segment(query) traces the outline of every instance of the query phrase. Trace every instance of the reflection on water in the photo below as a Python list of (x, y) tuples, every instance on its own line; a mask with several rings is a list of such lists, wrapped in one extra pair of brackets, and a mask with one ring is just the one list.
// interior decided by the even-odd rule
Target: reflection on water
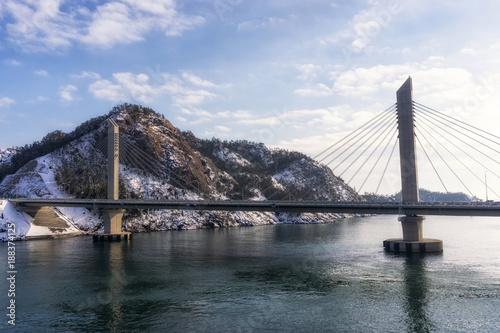
[[(15, 329), (20, 332), (34, 331), (105, 332), (136, 331), (161, 332), (260, 332), (265, 330), (280, 332), (376, 332), (385, 331), (418, 332), (500, 332), (500, 302), (499, 245), (500, 228), (493, 228), (498, 221), (475, 219), (472, 229), (470, 220), (442, 219), (433, 224), (428, 217), (425, 231), (434, 237), (445, 240), (447, 245), (442, 255), (409, 256), (389, 254), (382, 249), (382, 240), (400, 234), (400, 224), (392, 217), (380, 217), (349, 219), (326, 225), (282, 225), (214, 230), (203, 230), (139, 234), (130, 242), (94, 243), (90, 237), (17, 243), (19, 324)], [(6, 256), (0, 256), (0, 265), (6, 265)], [(0, 332), (7, 328), (5, 321), (0, 323)], [(471, 250), (471, 244), (479, 244), (479, 250)], [(5, 291), (6, 284), (2, 280), (0, 287)], [(0, 252), (5, 250), (4, 244), (0, 244)]]
[[(407, 255), (404, 267), (405, 299), (405, 306), (404, 306), (407, 317), (406, 324), (407, 322), (408, 331), (413, 332), (429, 332), (434, 331), (435, 328), (429, 318), (428, 309), (428, 296), (429, 291), (428, 280), (426, 274), (426, 270), (424, 256), (417, 253)], [(435, 254), (430, 254), (433, 256), (439, 256)]]
[(124, 250), (125, 247), (130, 241), (126, 241), (118, 244), (114, 243), (110, 244), (109, 253), (109, 260), (108, 264), (103, 266), (103, 268), (108, 276), (108, 290), (109, 296), (108, 304), (104, 306), (109, 313), (106, 317), (108, 317), (109, 321), (106, 326), (111, 331), (117, 331), (124, 326), (123, 316), (121, 302), (121, 297), (123, 294), (124, 290), (127, 286), (126, 275), (123, 264), (123, 260), (125, 255)]

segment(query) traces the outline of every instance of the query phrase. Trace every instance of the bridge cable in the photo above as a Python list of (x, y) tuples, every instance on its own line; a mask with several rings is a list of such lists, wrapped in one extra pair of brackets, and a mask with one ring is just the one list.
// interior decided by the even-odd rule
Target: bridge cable
[(474, 195), (467, 186), (451, 167), (442, 156), (435, 148), (427, 139), (422, 133), (418, 127), (416, 127), (416, 129), (426, 141), (429, 145), (436, 153), (450, 170), (460, 182), (467, 190), (471, 196), (472, 197), (474, 197)]
[(377, 194), (381, 185), (383, 179), (387, 170), (388, 166), (396, 147), (397, 147), (397, 142), (398, 144), (399, 137), (396, 137), (395, 143), (392, 150), (390, 155), (388, 159), (381, 177), (375, 192), (375, 194)]
[[(348, 141), (344, 143), (339, 147), (338, 147), (327, 155), (322, 158), (319, 162), (322, 162), (335, 153), (336, 153), (350, 143), (350, 146), (343, 150), (329, 162), (325, 164), (331, 164), (333, 161), (341, 156), (361, 140), (374, 131), (374, 128), (376, 128), (387, 121), (390, 117), (391, 113), (386, 113), (383, 118), (379, 119), (378, 121), (373, 123), (362, 131), (358, 133)], [(361, 135), (360, 139), (358, 137)]]
[[(342, 177), (345, 172), (350, 169), (353, 164), (362, 156), (364, 155), (366, 151), (372, 147), (384, 133), (386, 133), (385, 137), (379, 143), (375, 149), (371, 150), (372, 152), (368, 155), (368, 160), (378, 148), (382, 142), (382, 141), (386, 139), (387, 137), (391, 132), (391, 129), (392, 128), (388, 127), (382, 131), (379, 131), (379, 135), (374, 139), (373, 140), (370, 145), (369, 145), (359, 154), (357, 158), (352, 161), (349, 165), (338, 177)], [(358, 169), (347, 183), (349, 184), (354, 177), (356, 176), (359, 171), (364, 165), (366, 162), (365, 160)]]
[[(144, 152), (143, 150), (139, 149), (132, 144), (128, 142), (128, 139), (126, 139), (123, 141), (129, 150), (134, 154), (130, 156), (136, 156), (146, 163), (145, 164), (139, 161), (138, 162), (140, 166), (136, 169), (150, 171), (148, 172), (159, 179), (165, 179), (165, 175), (163, 175), (158, 172), (161, 168), (162, 162), (158, 161)], [(169, 169), (169, 175), (173, 174), (175, 177), (168, 176), (168, 181), (177, 184), (179, 188), (186, 191), (190, 191), (185, 186), (180, 183), (178, 179), (183, 179), (175, 172)], [(197, 187), (190, 183), (185, 183), (192, 188), (194, 192), (200, 194), (197, 190)], [(156, 168), (153, 166), (157, 166)]]
[(161, 163), (150, 156), (140, 149), (139, 149), (132, 144), (123, 136), (121, 141), (125, 149), (124, 150), (125, 155), (131, 163), (130, 165), (137, 170), (143, 172), (145, 177), (148, 173), (153, 176), (159, 179), (164, 179), (164, 176), (158, 173), (158, 170), (160, 170)]
[[(364, 134), (357, 142), (361, 140), (366, 137), (368, 138), (349, 156), (347, 158), (358, 151), (364, 146), (365, 147), (364, 151), (359, 154), (356, 158), (338, 177), (341, 178), (344, 173), (358, 160), (369, 149), (376, 145), (376, 147), (363, 162), (355, 173), (347, 183), (348, 185), (350, 182), (368, 162), (368, 161), (386, 140), (391, 133), (391, 126), (394, 131), (395, 122), (391, 122), (387, 123), (387, 120), (390, 119), (390, 116), (394, 116), (394, 114), (389, 114), (389, 117), (385, 117), (388, 119), (383, 119), (382, 123), (377, 124), (378, 128), (382, 125), (386, 125), (381, 131), (377, 128), (372, 129), (371, 131)], [(310, 189), (299, 198), (302, 199), (314, 189)], [(378, 162), (385, 151), (385, 149), (379, 157), (375, 165), (371, 169), (372, 172)], [(363, 145), (370, 139), (373, 141), (367, 146)], [(373, 135), (377, 134), (378, 131), (378, 136), (374, 139), (372, 139)], [(386, 148), (392, 140), (392, 138), (385, 146)], [(385, 133), (385, 137), (380, 140), (380, 139)], [(339, 156), (343, 154), (341, 153)]]
[[(364, 129), (358, 133), (346, 142), (345, 142), (320, 160), (318, 161), (321, 163), (323, 162), (332, 155), (336, 153), (347, 145), (351, 143), (351, 145), (346, 149), (341, 151), (337, 156), (333, 158), (330, 162), (326, 163), (327, 165), (331, 164), (334, 160), (338, 158), (350, 149), (353, 145), (357, 144), (360, 140), (366, 137), (367, 133), (371, 133), (374, 129), (371, 127), (376, 127), (383, 123), (387, 121), (394, 113), (385, 111), (381, 114), (384, 116), (376, 121), (372, 122)], [(351, 142), (360, 136), (363, 135), (359, 139), (352, 143)], [(393, 106), (392, 111), (396, 110)], [(362, 128), (360, 127), (358, 130)]]
[[(396, 129), (393, 133), (392, 137), (389, 138), (389, 140), (380, 154), (375, 163), (370, 170), (368, 174), (365, 179), (361, 185), (358, 190), (358, 194), (362, 189), (374, 170), (375, 168), (378, 164), (381, 158), (384, 154), (389, 145), (393, 140), (394, 137), (398, 138), (397, 137), (397, 131)], [(377, 147), (374, 151), (378, 149), (378, 147)]]
[[(350, 145), (347, 149), (343, 151), (326, 164), (329, 165), (335, 160), (348, 151), (361, 140), (366, 139), (359, 146), (365, 145), (364, 144), (371, 138), (372, 132), (375, 132), (378, 128), (379, 127), (385, 123), (382, 122), (378, 123), (376, 127), (369, 132), (366, 133), (360, 138)], [(335, 170), (349, 158), (361, 148), (358, 147), (334, 167), (333, 166), (332, 170)], [(386, 121), (389, 120), (390, 116), (395, 116), (390, 114), (384, 119), (382, 120)]]
[[(390, 117), (390, 116), (395, 114), (396, 104), (394, 104), (389, 107), (352, 132), (323, 151), (315, 156), (313, 159), (316, 159), (330, 150), (334, 147), (339, 145), (341, 146), (324, 156), (317, 162), (322, 163), (329, 157), (337, 152), (345, 146), (350, 143), (361, 135), (363, 135), (357, 142), (358, 142), (368, 134), (362, 134), (371, 128), (387, 121)], [(271, 194), (265, 197), (271, 198), (278, 193), (281, 189), (277, 189)], [(265, 193), (270, 189), (274, 187), (274, 183), (265, 189), (260, 192)], [(311, 191), (308, 191), (301, 196), (301, 199), (309, 193)], [(342, 155), (344, 152), (343, 150), (336, 158)], [(294, 189), (293, 191), (298, 191), (298, 189)], [(290, 196), (289, 192), (286, 196)], [(350, 145), (352, 147), (355, 143)], [(371, 129), (370, 133), (373, 131)], [(333, 160), (329, 162), (330, 164)]]
[(389, 111), (392, 108), (394, 108), (395, 104), (393, 104), (385, 110), (381, 112), (373, 118), (366, 123), (359, 127), (355, 130), (351, 132), (340, 140), (336, 142), (312, 158), (315, 160), (320, 156), (343, 141), (349, 138), (350, 136), (355, 134), (356, 132), (361, 130), (361, 129), (385, 114), (385, 112)]
[[(441, 137), (448, 142), (463, 153), (468, 157), (491, 173), (498, 178), (500, 178), (500, 176), (498, 175), (481, 162), (479, 161), (473, 156), (467, 152), (454, 142), (449, 139), (448, 137), (444, 136)], [(431, 124), (430, 128), (437, 133), (437, 131), (435, 128), (434, 124), (431, 123)], [(429, 122), (429, 120), (422, 118), (417, 118), (423, 121)], [(474, 148), (473, 148), (475, 152), (481, 152)]]
[[(436, 119), (436, 115), (434, 115), (428, 112), (423, 113), (423, 114), (434, 119), (438, 122), (456, 131), (457, 132), (481, 145), (494, 151), (495, 152), (500, 154), (500, 151), (499, 151), (472, 137), (468, 135), (457, 130), (451, 126), (441, 121)], [(469, 130), (469, 132), (471, 132), (476, 135), (484, 138), (490, 141), (492, 141), (491, 140), (479, 134), (473, 132)], [(462, 128), (464, 127), (460, 126), (458, 126)], [(421, 110), (422, 112), (422, 109), (418, 109)], [(499, 143), (494, 142), (497, 144)]]
[[(161, 168), (161, 163), (134, 146), (134, 145), (129, 143), (127, 139), (123, 138), (122, 141), (124, 146), (126, 146), (124, 150), (124, 157), (130, 162), (129, 167), (135, 168), (137, 170), (142, 172), (146, 177), (147, 173), (153, 176), (160, 180), (165, 179), (165, 176), (158, 172)], [(179, 183), (180, 188), (187, 191), (187, 189), (183, 188)], [(168, 179), (168, 181), (176, 181), (172, 179)], [(125, 163), (124, 166), (128, 166)]]
[[(500, 164), (500, 162), (494, 159), (490, 156), (474, 147), (462, 139), (458, 137), (449, 131), (438, 125), (434, 123), (433, 125), (438, 128), (444, 131), (445, 132), (458, 140), (471, 148), (475, 151), (483, 155), (492, 161), (498, 164)], [(426, 113), (422, 113), (420, 114), (427, 117), (428, 115), (424, 114)]]
[[(454, 131), (467, 137), (471, 139), (470, 136), (468, 136), (462, 133), (458, 130), (452, 127), (451, 126), (439, 121), (439, 120), (435, 120), (437, 121), (441, 123), (442, 125), (454, 130)], [(478, 143), (482, 146), (490, 149), (497, 153), (500, 153), (500, 152), (482, 142), (473, 139), (473, 140)], [(469, 146), (474, 149), (473, 150), (478, 152), (486, 156), (490, 159), (491, 159), (497, 163), (499, 163), (497, 161), (492, 159), (490, 155), (484, 153), (480, 150), (478, 148), (472, 147), (470, 144)], [(424, 113), (422, 115), (427, 117), (431, 117), (434, 120), (436, 119), (434, 118), (428, 114)], [(479, 134), (476, 135), (480, 136)], [(483, 138), (485, 137), (483, 136), (482, 136)], [(463, 139), (462, 142), (464, 142)]]
[(421, 129), (426, 132), (426, 135), (429, 135), (433, 140), (437, 142), (452, 156), (465, 168), (475, 177), (484, 185), (490, 190), (497, 196), (500, 197), (493, 189), (486, 184), (484, 180), (483, 180), (472, 171), (466, 164), (451, 151), (439, 140), (434, 137), (426, 127), (424, 123), (422, 123), (422, 125)]
[[(443, 113), (431, 108), (419, 103), (414, 101), (414, 104), (422, 109), (428, 109), (423, 111), (429, 112), (431, 111), (442, 116), (443, 119), (449, 118), (456, 122), (463, 124), (476, 130), (483, 133), (491, 136), (495, 138), (500, 139), (500, 137), (488, 132), (457, 119)], [(495, 141), (491, 139), (476, 133), (471, 130), (466, 128), (467, 127), (456, 125), (466, 130), (482, 137), (489, 141), (490, 141), (500, 146), (500, 142)], [(452, 122), (451, 120), (447, 120), (448, 122)]]
[(433, 163), (420, 141), (417, 135), (416, 137), (417, 141), (419, 144), (422, 150), (426, 156), (431, 165), (440, 181), (444, 188), (447, 194), (449, 194), (449, 192), (446, 186), (442, 180), (441, 177), (437, 171)]

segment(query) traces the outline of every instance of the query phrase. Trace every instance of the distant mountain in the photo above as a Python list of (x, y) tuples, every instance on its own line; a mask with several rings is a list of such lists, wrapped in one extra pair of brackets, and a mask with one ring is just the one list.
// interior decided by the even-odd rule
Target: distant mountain
[[(218, 139), (198, 139), (190, 132), (181, 132), (161, 115), (148, 108), (135, 105), (124, 104), (114, 108), (108, 115), (94, 118), (84, 123), (68, 134), (57, 131), (49, 134), (41, 141), (17, 149), (0, 167), (0, 195), (34, 197), (105, 197), (107, 180), (106, 165), (107, 118), (112, 119), (119, 125), (121, 135), (120, 198), (181, 199), (234, 199), (257, 200), (273, 199), (312, 200), (363, 200), (356, 192), (333, 174), (328, 167), (298, 152), (269, 148), (262, 144), (246, 141), (222, 141)], [(332, 214), (279, 214), (260, 212), (149, 211), (136, 210), (127, 212), (124, 218), (124, 230), (131, 231), (163, 230), (277, 223), (307, 223), (328, 222), (344, 215)], [(57, 211), (80, 230), (91, 232), (102, 230), (102, 218), (98, 213), (76, 208), (61, 208)]]
[[(481, 201), (476, 197), (472, 197), (464, 193), (460, 192), (454, 192), (446, 193), (427, 190), (420, 188), (419, 193), (420, 201), (425, 202), (464, 202)], [(393, 195), (379, 195), (371, 193), (366, 193), (362, 196), (368, 201), (401, 201), (401, 191)]]

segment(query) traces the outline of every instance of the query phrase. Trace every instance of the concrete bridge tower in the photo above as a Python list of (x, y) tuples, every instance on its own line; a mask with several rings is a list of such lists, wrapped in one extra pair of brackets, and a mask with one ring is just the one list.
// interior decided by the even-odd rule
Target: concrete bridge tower
[[(412, 80), (410, 76), (397, 92), (397, 105), (400, 155), (400, 163), (402, 186), (402, 203), (415, 203), (419, 202), (419, 192), (418, 181), (417, 160), (415, 140), (415, 131), (412, 88)], [(408, 215), (398, 217), (402, 225), (403, 239), (389, 239), (384, 242), (384, 248), (389, 251), (402, 252), (439, 252), (443, 249), (441, 240), (423, 238), (422, 224), (425, 216)]]
[[(109, 118), (108, 123), (108, 199), (111, 200), (119, 200), (119, 128), (115, 121)], [(124, 209), (103, 209), (104, 221), (104, 234), (94, 234), (94, 240), (131, 239), (131, 232), (122, 232), (122, 218), (125, 211)]]

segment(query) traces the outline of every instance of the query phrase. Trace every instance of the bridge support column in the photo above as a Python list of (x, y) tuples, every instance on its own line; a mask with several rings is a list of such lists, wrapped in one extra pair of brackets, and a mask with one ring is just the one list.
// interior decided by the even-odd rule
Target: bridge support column
[[(413, 108), (412, 83), (410, 76), (397, 92), (397, 103), (400, 157), (400, 162), (402, 186), (402, 202), (407, 203), (414, 203), (419, 202), (419, 195), (417, 165), (415, 138), (415, 132)], [(443, 249), (441, 240), (429, 239), (423, 239), (422, 223), (425, 218), (424, 216), (407, 215), (398, 218), (402, 225), (403, 239), (389, 239), (383, 242), (384, 248), (389, 251), (400, 252), (439, 252)]]
[(403, 235), (403, 239), (408, 242), (420, 241), (423, 239), (422, 234), (422, 223), (425, 218), (424, 216), (402, 216), (397, 219), (401, 222), (402, 226)]
[(115, 234), (122, 233), (122, 218), (125, 211), (124, 209), (106, 209), (103, 211), (104, 215), (104, 233), (107, 234)]
[(104, 234), (94, 234), (94, 241), (109, 240), (128, 240), (132, 238), (132, 234), (129, 232), (122, 232), (122, 218), (125, 211), (124, 209), (103, 209), (104, 221)]
[[(109, 119), (108, 122), (108, 199), (113, 200), (119, 200), (119, 129), (117, 124), (113, 120)], [(94, 234), (94, 240), (112, 240), (131, 239), (131, 232), (122, 232), (122, 218), (125, 211), (124, 209), (103, 209), (104, 221), (104, 234)]]

